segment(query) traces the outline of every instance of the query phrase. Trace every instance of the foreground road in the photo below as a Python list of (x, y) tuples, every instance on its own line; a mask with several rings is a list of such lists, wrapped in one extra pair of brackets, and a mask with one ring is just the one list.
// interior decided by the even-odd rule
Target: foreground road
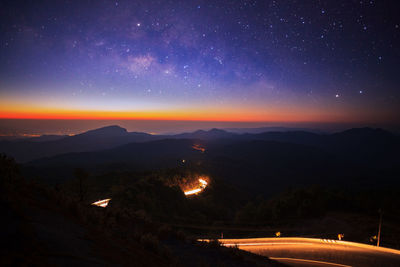
[(308, 238), (253, 238), (251, 239), (220, 239), (219, 241), (226, 246), (238, 246), (238, 248), (254, 253), (269, 257), (290, 266), (343, 266), (400, 266), (400, 250), (396, 250), (357, 243), (344, 241), (320, 239)]

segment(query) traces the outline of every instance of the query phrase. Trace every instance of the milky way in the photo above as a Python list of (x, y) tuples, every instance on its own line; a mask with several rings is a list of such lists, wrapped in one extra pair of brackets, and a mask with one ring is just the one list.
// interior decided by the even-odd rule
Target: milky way
[(400, 101), (399, 50), (400, 22), (395, 1), (146, 1), (1, 1), (0, 68), (0, 110), (3, 118), (58, 117), (193, 119), (260, 121), (314, 121), (397, 122)]

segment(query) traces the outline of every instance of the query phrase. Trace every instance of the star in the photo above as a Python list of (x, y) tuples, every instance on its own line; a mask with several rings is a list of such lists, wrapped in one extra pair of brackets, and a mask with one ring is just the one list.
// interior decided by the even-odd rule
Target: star
[[(374, 119), (382, 115), (382, 120), (390, 120), (384, 114), (391, 114), (400, 104), (384, 105), (388, 95), (400, 102), (400, 77), (397, 73), (397, 50), (400, 34), (395, 4), (364, 1), (316, 1), (314, 6), (291, 0), (289, 5), (280, 4), (276, 1), (198, 1), (190, 4), (182, 0), (158, 2), (154, 0), (121, 2), (115, 1), (99, 1), (94, 8), (86, 0), (78, 5), (72, 1), (53, 1), (35, 4), (41, 15), (36, 16), (31, 6), (23, 6), (16, 0), (14, 6), (7, 3), (1, 6), (6, 15), (0, 18), (3, 30), (0, 46), (2, 81), (0, 107), (9, 106), (20, 94), (19, 106), (26, 102), (33, 106), (47, 105), (42, 99), (37, 98), (39, 88), (54, 101), (53, 105), (62, 108), (84, 105), (101, 110), (107, 109), (104, 99), (98, 102), (92, 97), (100, 97), (105, 91), (107, 99), (127, 110), (136, 105), (140, 96), (141, 107), (149, 110), (159, 108), (154, 103), (176, 110), (190, 105), (198, 109), (198, 114), (211, 114), (206, 109), (222, 99), (226, 100), (223, 105), (217, 104), (219, 108), (229, 110), (243, 98), (247, 99), (243, 112), (243, 118), (267, 120), (268, 107), (273, 105), (278, 119), (290, 106), (293, 111), (290, 117), (303, 116), (306, 109), (316, 113), (326, 114), (330, 102), (346, 101), (351, 119), (368, 121), (370, 113), (360, 114), (359, 110), (365, 110), (372, 103), (380, 109)], [(81, 102), (77, 102), (77, 96), (67, 105), (72, 90), (78, 90), (81, 85), (86, 92), (78, 95)], [(312, 97), (321, 105), (310, 106), (307, 95), (312, 87)], [(339, 114), (344, 113), (338, 104), (332, 112)], [(65, 10), (73, 8), (75, 13), (65, 17)], [(201, 100), (208, 103), (207, 107), (200, 105)], [(20, 14), (13, 16), (17, 7)], [(233, 116), (227, 111), (226, 118)], [(129, 106), (124, 103), (136, 103)]]

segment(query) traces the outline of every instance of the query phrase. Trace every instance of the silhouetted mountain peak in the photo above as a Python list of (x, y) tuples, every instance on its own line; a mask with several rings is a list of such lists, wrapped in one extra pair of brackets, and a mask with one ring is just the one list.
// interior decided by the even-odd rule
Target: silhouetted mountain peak
[(215, 128), (212, 129), (207, 131), (203, 130), (198, 130), (194, 132), (190, 133), (186, 133), (175, 135), (174, 134), (173, 138), (183, 138), (202, 139), (211, 139), (228, 138), (235, 134), (228, 132), (227, 131)]
[(212, 133), (224, 133), (224, 134), (229, 132), (226, 131), (221, 129), (215, 128), (212, 129), (207, 132)]
[[(197, 130), (192, 133), (193, 134), (203, 134), (207, 132), (204, 130)], [(187, 133), (182, 133), (185, 134), (189, 134)]]
[(193, 133), (192, 134), (193, 137), (206, 138), (222, 138), (232, 136), (233, 134), (224, 130), (214, 128), (207, 131), (201, 130), (199, 130)]
[(128, 133), (126, 129), (121, 127), (117, 125), (110, 125), (112, 126), (108, 126), (92, 130), (86, 132), (79, 135), (87, 135), (85, 136), (92, 135), (97, 135), (116, 136), (125, 135)]
[(304, 128), (284, 127), (259, 127), (255, 128), (224, 128), (224, 130), (232, 133), (245, 134), (258, 134), (270, 132), (300, 132), (298, 131), (305, 132), (322, 134), (323, 132), (324, 131), (312, 128)]

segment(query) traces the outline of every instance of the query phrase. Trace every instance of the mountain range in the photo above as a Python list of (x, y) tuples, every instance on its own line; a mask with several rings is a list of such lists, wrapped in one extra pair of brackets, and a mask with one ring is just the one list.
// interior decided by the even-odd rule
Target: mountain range
[(71, 178), (74, 168), (81, 167), (93, 173), (128, 170), (141, 171), (174, 168), (186, 168), (206, 173), (215, 178), (224, 180), (253, 192), (270, 193), (289, 185), (327, 184), (351, 186), (396, 184), (400, 171), (400, 158), (397, 153), (400, 149), (400, 137), (382, 129), (358, 128), (332, 134), (317, 133), (302, 131), (269, 132), (254, 134), (246, 133), (242, 134), (234, 133), (219, 129), (212, 129), (208, 131), (199, 130), (194, 132), (174, 135), (152, 135), (145, 133), (130, 132), (118, 126), (109, 126), (73, 136), (36, 140), (4, 141), (0, 142), (0, 152), (16, 158), (31, 175), (55, 180)]
[[(355, 162), (368, 162), (376, 160), (382, 163), (391, 163), (399, 160), (395, 155), (400, 146), (400, 137), (382, 129), (358, 128), (332, 134), (327, 134), (302, 131), (272, 131), (254, 134), (248, 133), (234, 133), (219, 129), (212, 129), (208, 131), (200, 130), (194, 132), (171, 135), (154, 135), (137, 132), (129, 132), (125, 129), (118, 126), (108, 126), (72, 136), (45, 136), (27, 139), (10, 141), (0, 141), (0, 152), (13, 157), (19, 162), (24, 163), (43, 158), (47, 158), (62, 154), (99, 151), (99, 154), (106, 153), (102, 150), (112, 151), (116, 149), (124, 150), (131, 149), (135, 151), (137, 147), (149, 147), (149, 152), (162, 143), (174, 143), (173, 139), (190, 139), (187, 145), (188, 149), (192, 150), (191, 146), (195, 143), (204, 143), (213, 146), (237, 142), (254, 141), (269, 141), (307, 146), (311, 146)], [(165, 140), (159, 144), (151, 142)], [(162, 152), (158, 148), (157, 153)]]

